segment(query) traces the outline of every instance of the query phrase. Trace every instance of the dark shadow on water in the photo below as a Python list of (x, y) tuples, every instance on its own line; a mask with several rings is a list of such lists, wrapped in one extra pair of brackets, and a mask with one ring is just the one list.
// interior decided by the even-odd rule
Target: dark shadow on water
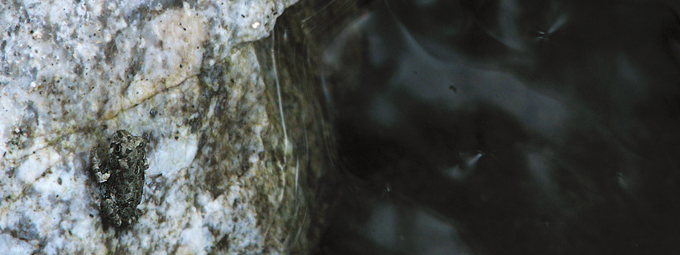
[[(311, 0), (297, 4), (314, 7), (286, 10), (297, 14), (283, 15), (274, 36), (298, 37), (281, 45), (302, 55), (302, 65), (311, 73), (304, 84), (321, 103), (318, 117), (328, 122), (325, 150), (328, 154), (325, 173), (314, 202), (327, 211), (318, 216), (311, 233), (321, 238), (313, 254), (680, 254), (680, 7), (672, 1), (536, 1), (532, 0), (488, 1), (463, 0), (377, 1), (332, 1), (325, 5)], [(279, 26), (301, 26), (299, 34)]]

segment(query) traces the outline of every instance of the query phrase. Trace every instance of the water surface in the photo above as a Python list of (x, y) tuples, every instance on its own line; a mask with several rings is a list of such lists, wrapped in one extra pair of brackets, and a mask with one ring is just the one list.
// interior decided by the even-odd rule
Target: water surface
[(350, 182), (320, 248), (320, 253), (335, 254), (672, 254), (680, 252), (680, 67), (680, 22), (674, 5), (644, 1), (473, 1), (373, 1), (363, 15), (348, 25), (325, 50), (322, 86), (339, 145), (339, 164)]

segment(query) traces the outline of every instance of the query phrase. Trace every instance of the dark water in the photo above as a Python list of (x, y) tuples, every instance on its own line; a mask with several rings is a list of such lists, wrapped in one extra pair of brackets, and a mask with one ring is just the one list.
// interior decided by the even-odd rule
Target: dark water
[(339, 145), (338, 162), (348, 182), (335, 209), (317, 254), (680, 254), (680, 25), (675, 2), (657, 3), (646, 1), (532, 1), (528, 0), (384, 1), (373, 1), (362, 16), (346, 27), (326, 50), (323, 87)]

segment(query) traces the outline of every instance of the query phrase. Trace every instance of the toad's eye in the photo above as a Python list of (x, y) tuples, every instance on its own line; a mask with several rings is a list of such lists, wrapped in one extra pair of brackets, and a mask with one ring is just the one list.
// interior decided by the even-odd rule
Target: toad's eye
[(115, 144), (113, 148), (113, 152), (116, 154), (120, 154), (121, 150), (121, 148), (120, 144)]
[(132, 151), (132, 149), (128, 148), (127, 148), (125, 152), (126, 154), (130, 154)]

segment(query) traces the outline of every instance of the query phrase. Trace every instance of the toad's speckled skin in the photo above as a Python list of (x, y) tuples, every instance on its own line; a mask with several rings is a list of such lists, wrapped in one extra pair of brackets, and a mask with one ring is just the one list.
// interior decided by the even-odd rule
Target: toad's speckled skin
[(124, 130), (118, 130), (111, 138), (108, 148), (99, 147), (93, 154), (93, 174), (100, 187), (100, 213), (105, 222), (114, 227), (123, 227), (134, 223), (141, 213), (137, 206), (141, 201), (145, 175), (145, 171), (149, 166), (146, 157), (146, 142), (144, 138), (132, 135), (128, 132)]

